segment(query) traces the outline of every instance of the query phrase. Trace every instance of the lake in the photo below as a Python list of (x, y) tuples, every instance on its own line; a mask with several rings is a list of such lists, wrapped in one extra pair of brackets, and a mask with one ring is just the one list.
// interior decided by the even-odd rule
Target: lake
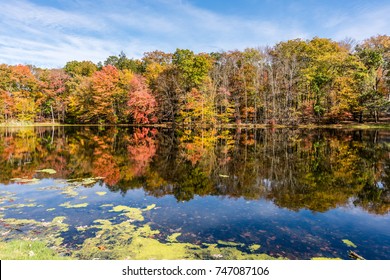
[(390, 130), (300, 129), (202, 129), (197, 130), (142, 127), (100, 127), (96, 126), (70, 127), (45, 127), (0, 128), (0, 257), (5, 258), (28, 258), (48, 259), (53, 257), (84, 259), (267, 259), (278, 258), (297, 259), (334, 258), (349, 259), (350, 250), (367, 259), (390, 259)]

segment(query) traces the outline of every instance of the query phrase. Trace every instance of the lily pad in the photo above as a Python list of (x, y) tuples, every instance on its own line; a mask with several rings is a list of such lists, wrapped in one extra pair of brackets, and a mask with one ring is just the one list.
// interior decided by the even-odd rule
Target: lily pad
[(59, 205), (60, 206), (67, 208), (80, 208), (87, 207), (88, 205), (88, 203), (74, 204), (69, 203), (71, 202), (66, 202)]
[(36, 178), (28, 179), (30, 178), (13, 178), (10, 180), (20, 184), (37, 184), (40, 180)]
[(87, 179), (83, 179), (81, 183), (84, 185), (88, 185), (95, 184), (97, 181), (97, 179), (91, 178), (85, 178)]
[(79, 192), (75, 191), (75, 187), (73, 186), (68, 186), (64, 187), (61, 193), (67, 196), (68, 197), (75, 197), (79, 194), (77, 193)]
[(351, 241), (347, 239), (344, 239), (341, 241), (349, 247), (357, 248), (357, 246)]
[(42, 169), (40, 170), (36, 170), (36, 172), (41, 173), (45, 173), (50, 174), (50, 175), (58, 173), (55, 171), (57, 170), (51, 169)]
[(107, 193), (108, 192), (101, 191), (100, 192), (96, 192), (97, 195), (102, 196), (106, 195)]
[(88, 178), (80, 178), (70, 179), (66, 180), (67, 183), (71, 183), (71, 185), (77, 186), (84, 185), (86, 186), (94, 184), (99, 180), (104, 179), (104, 177), (92, 177)]

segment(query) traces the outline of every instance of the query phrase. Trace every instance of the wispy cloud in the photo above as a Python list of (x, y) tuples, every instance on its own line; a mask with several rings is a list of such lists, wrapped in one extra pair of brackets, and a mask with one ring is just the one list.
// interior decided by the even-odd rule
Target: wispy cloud
[[(36, 4), (31, 0), (15, 0), (0, 5), (0, 63), (28, 63), (46, 67), (61, 67), (69, 60), (91, 60), (95, 62), (102, 61), (110, 55), (117, 54), (122, 50), (130, 57), (141, 57), (144, 52), (155, 50), (173, 51), (177, 48), (188, 48), (198, 52), (205, 52), (236, 49), (260, 46), (298, 37), (307, 38), (317, 35), (328, 34), (336, 39), (341, 39), (347, 36), (359, 39), (390, 30), (389, 22), (387, 18), (390, 8), (386, 7), (375, 10), (362, 8), (359, 15), (350, 18), (344, 13), (331, 13), (330, 10), (321, 11), (322, 18), (310, 14), (304, 5), (288, 5), (285, 16), (277, 16), (266, 15), (247, 17), (223, 13), (198, 7), (185, 0), (158, 0), (154, 1), (140, 0), (134, 1), (106, 0), (84, 1), (75, 0), (69, 1), (58, 1), (64, 6)], [(319, 29), (314, 31), (313, 26)]]
[(8, 63), (29, 63), (42, 66), (50, 66), (55, 67), (62, 66), (68, 61), (86, 59), (97, 62), (103, 60), (109, 55), (116, 54), (123, 50), (130, 56), (140, 57), (144, 52), (156, 49), (173, 52), (175, 48), (188, 48), (198, 51), (214, 51), (222, 49), (232, 49), (265, 44), (284, 39), (290, 36), (300, 36), (305, 34), (301, 31), (290, 28), (281, 28), (278, 23), (264, 20), (248, 20), (237, 17), (221, 15), (213, 12), (198, 8), (183, 1), (157, 1), (152, 5), (145, 1), (128, 2), (124, 1), (96, 1), (94, 5), (86, 7), (84, 2), (73, 1), (71, 8), (62, 11), (58, 8), (43, 6), (26, 1), (11, 1), (2, 5), (0, 12), (1, 31), (0, 36), (0, 61)]
[(97, 24), (85, 15), (72, 12), (66, 12), (55, 8), (39, 6), (28, 2), (20, 1), (11, 1), (1, 6), (0, 13), (0, 53), (0, 61), (7, 63), (26, 63), (49, 67), (56, 67), (63, 66), (67, 61), (75, 59), (88, 59), (96, 61), (102, 58), (102, 55), (108, 55), (119, 48), (116, 42), (111, 42), (108, 44), (102, 39), (88, 34), (95, 34), (99, 33), (106, 28), (101, 24)]
[(384, 34), (389, 33), (390, 29), (390, 23), (389, 19), (390, 9), (390, 5), (385, 6), (381, 6), (374, 9), (366, 9), (362, 8), (361, 12), (351, 17), (346, 18), (333, 28), (337, 28), (334, 34), (335, 39), (341, 39), (347, 37), (351, 37), (360, 40), (379, 34)]

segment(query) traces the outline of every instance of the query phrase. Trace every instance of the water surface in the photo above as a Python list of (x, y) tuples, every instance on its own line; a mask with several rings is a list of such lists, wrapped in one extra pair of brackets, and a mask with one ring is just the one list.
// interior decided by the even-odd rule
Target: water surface
[[(39, 230), (28, 228), (27, 224), (10, 225), (10, 218), (35, 220), (46, 225), (56, 217), (64, 217), (68, 228), (59, 232), (61, 243), (53, 247), (68, 255), (91, 245), (86, 239), (99, 237), (99, 230), (94, 226), (97, 220), (107, 220), (114, 225), (124, 222), (137, 226), (146, 225), (156, 232), (147, 236), (164, 244), (170, 241), (202, 247), (215, 244), (216, 248), (233, 247), (245, 254), (255, 253), (292, 259), (308, 259), (319, 257), (348, 259), (348, 251), (352, 250), (367, 259), (390, 259), (390, 131), (383, 130), (265, 129), (218, 130), (212, 129), (199, 130), (114, 127), (27, 127), (23, 128), (0, 128), (0, 242), (15, 239), (32, 240), (41, 234)], [(99, 258), (120, 258), (102, 245), (96, 245)], [(207, 255), (196, 255), (200, 258), (228, 258), (222, 253)], [(132, 207), (134, 212), (119, 211), (115, 211), (116, 206)], [(94, 258), (92, 253), (81, 258)], [(131, 236), (115, 236), (125, 240)]]

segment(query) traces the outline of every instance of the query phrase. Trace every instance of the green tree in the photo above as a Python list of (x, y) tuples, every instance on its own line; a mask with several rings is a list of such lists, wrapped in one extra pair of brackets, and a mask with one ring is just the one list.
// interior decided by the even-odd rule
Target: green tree
[(64, 68), (64, 71), (71, 76), (74, 77), (77, 75), (90, 77), (94, 74), (93, 73), (97, 71), (97, 67), (93, 62), (89, 61), (69, 61), (71, 62), (67, 62)]
[(204, 54), (200, 54), (196, 55), (191, 51), (187, 49), (177, 49), (172, 58), (172, 62), (177, 68), (179, 72), (178, 72), (181, 78), (182, 87), (184, 92), (190, 91), (193, 88), (198, 88), (204, 81), (208, 75), (212, 65), (211, 59), (208, 55)]
[(140, 60), (132, 59), (127, 58), (125, 53), (122, 50), (121, 53), (117, 56), (109, 56), (104, 62), (104, 66), (106, 66), (110, 65), (115, 67), (120, 70), (129, 70), (133, 72), (134, 73), (142, 73), (143, 71), (143, 65), (141, 61)]

